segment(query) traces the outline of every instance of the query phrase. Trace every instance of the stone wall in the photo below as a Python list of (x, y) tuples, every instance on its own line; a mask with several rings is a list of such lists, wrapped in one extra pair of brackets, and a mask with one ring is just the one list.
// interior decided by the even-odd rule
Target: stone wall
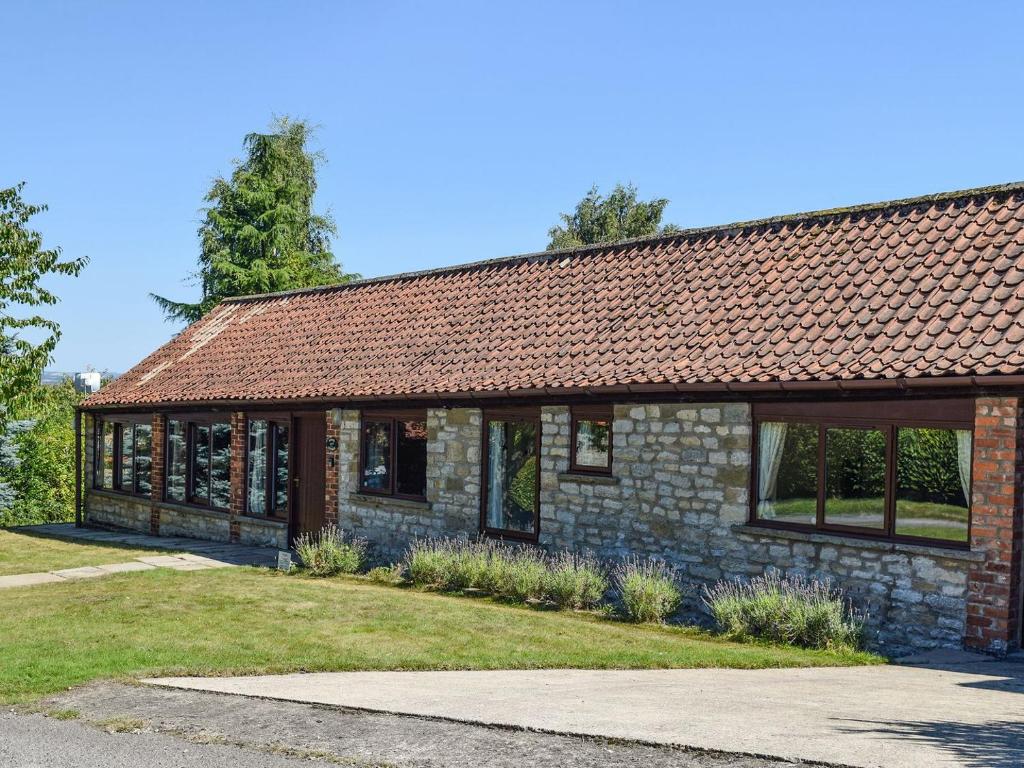
[(360, 413), (356, 410), (341, 411), (337, 432), (339, 445), (337, 505), (338, 526), (368, 540), (372, 544), (371, 557), (375, 562), (397, 561), (414, 538), (429, 536), (476, 536), (479, 527), (480, 489), (480, 446), (481, 412), (477, 409), (429, 409), (427, 417), (428, 442), (427, 448), (426, 502), (375, 496), (359, 492), (359, 457)]
[(91, 489), (86, 493), (85, 506), (85, 521), (88, 523), (125, 528), (149, 533), (150, 529), (151, 510), (149, 500), (144, 497), (138, 497), (102, 490)]
[[(91, 488), (86, 495), (86, 523), (111, 526), (151, 533), (151, 521), (154, 515), (159, 519), (159, 535), (202, 539), (227, 542), (231, 540), (231, 519), (227, 513), (164, 502), (153, 502), (147, 498)], [(247, 545), (287, 548), (287, 525), (282, 522), (252, 518), (235, 519), (237, 526), (236, 542)]]
[(610, 477), (569, 474), (570, 419), (568, 407), (549, 407), (542, 410), (541, 543), (549, 547), (588, 548), (608, 559), (634, 553), (659, 558), (673, 565), (691, 590), (685, 607), (691, 618), (706, 618), (699, 594), (701, 586), (719, 579), (748, 578), (772, 570), (827, 579), (847, 590), (854, 602), (868, 613), (869, 634), (875, 647), (894, 654), (922, 648), (959, 645), (964, 634), (968, 566), (979, 554), (832, 535), (772, 530), (748, 526), (751, 447), (751, 416), (747, 404), (704, 404), (616, 405), (613, 429), (613, 465)]

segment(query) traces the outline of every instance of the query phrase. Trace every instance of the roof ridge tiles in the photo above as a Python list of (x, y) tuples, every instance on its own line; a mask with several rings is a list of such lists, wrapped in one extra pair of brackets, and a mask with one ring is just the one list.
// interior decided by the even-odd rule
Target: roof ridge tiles
[(440, 267), (381, 276), (320, 286), (268, 293), (243, 295), (224, 299), (219, 305), (268, 300), (310, 294), (347, 290), (370, 285), (418, 279), (465, 271), (503, 267), (531, 262), (641, 246), (652, 246), (678, 240), (698, 239), (708, 235), (738, 233), (765, 227), (809, 224), (824, 225), (844, 216), (962, 200), (998, 197), (1024, 191), (1024, 180), (1014, 182), (848, 206), (793, 213), (716, 225), (680, 229), (673, 232), (568, 248), (530, 252)]

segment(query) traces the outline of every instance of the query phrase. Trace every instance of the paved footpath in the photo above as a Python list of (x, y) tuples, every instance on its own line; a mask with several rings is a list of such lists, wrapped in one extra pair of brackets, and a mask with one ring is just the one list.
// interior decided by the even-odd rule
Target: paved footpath
[(38, 535), (86, 543), (122, 545), (140, 549), (167, 550), (174, 554), (161, 554), (157, 552), (122, 562), (41, 572), (0, 576), (0, 589), (35, 585), (98, 577), (118, 573), (165, 568), (188, 571), (244, 565), (260, 565), (270, 567), (275, 566), (278, 550), (264, 547), (253, 547), (227, 543), (175, 537), (162, 537), (124, 531), (111, 531), (76, 527), (72, 524), (54, 524), (50, 525), (28, 526), (14, 529)]
[(965, 654), (966, 662), (933, 668), (905, 666), (750, 670), (539, 671), (327, 673), (225, 678), (169, 678), (147, 681), (157, 685), (539, 730), (854, 766), (898, 768), (953, 766), (1000, 768), (1024, 765), (1024, 664), (983, 660)]

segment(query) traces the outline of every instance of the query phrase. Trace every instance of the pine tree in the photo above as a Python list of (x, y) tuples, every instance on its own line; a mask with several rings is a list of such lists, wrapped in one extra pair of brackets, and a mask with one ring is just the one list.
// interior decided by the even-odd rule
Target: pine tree
[(321, 215), (313, 212), (313, 201), (317, 187), (316, 172), (324, 160), (322, 153), (307, 150), (311, 130), (305, 122), (278, 118), (269, 134), (252, 133), (245, 137), (246, 159), (236, 164), (229, 180), (218, 176), (206, 198), (205, 218), (199, 229), (201, 250), (196, 278), (201, 288), (201, 298), (197, 303), (180, 302), (153, 295), (170, 320), (194, 322), (225, 297), (264, 293), (344, 282), (359, 276), (344, 274), (330, 250), (330, 238), (337, 230), (329, 214)]

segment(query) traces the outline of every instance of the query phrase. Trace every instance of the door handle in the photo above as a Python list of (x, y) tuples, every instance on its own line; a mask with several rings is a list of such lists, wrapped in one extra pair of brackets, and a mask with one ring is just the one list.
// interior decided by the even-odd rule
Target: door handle
[(295, 486), (298, 486), (300, 481), (300, 479), (297, 475), (293, 478), (293, 482)]

